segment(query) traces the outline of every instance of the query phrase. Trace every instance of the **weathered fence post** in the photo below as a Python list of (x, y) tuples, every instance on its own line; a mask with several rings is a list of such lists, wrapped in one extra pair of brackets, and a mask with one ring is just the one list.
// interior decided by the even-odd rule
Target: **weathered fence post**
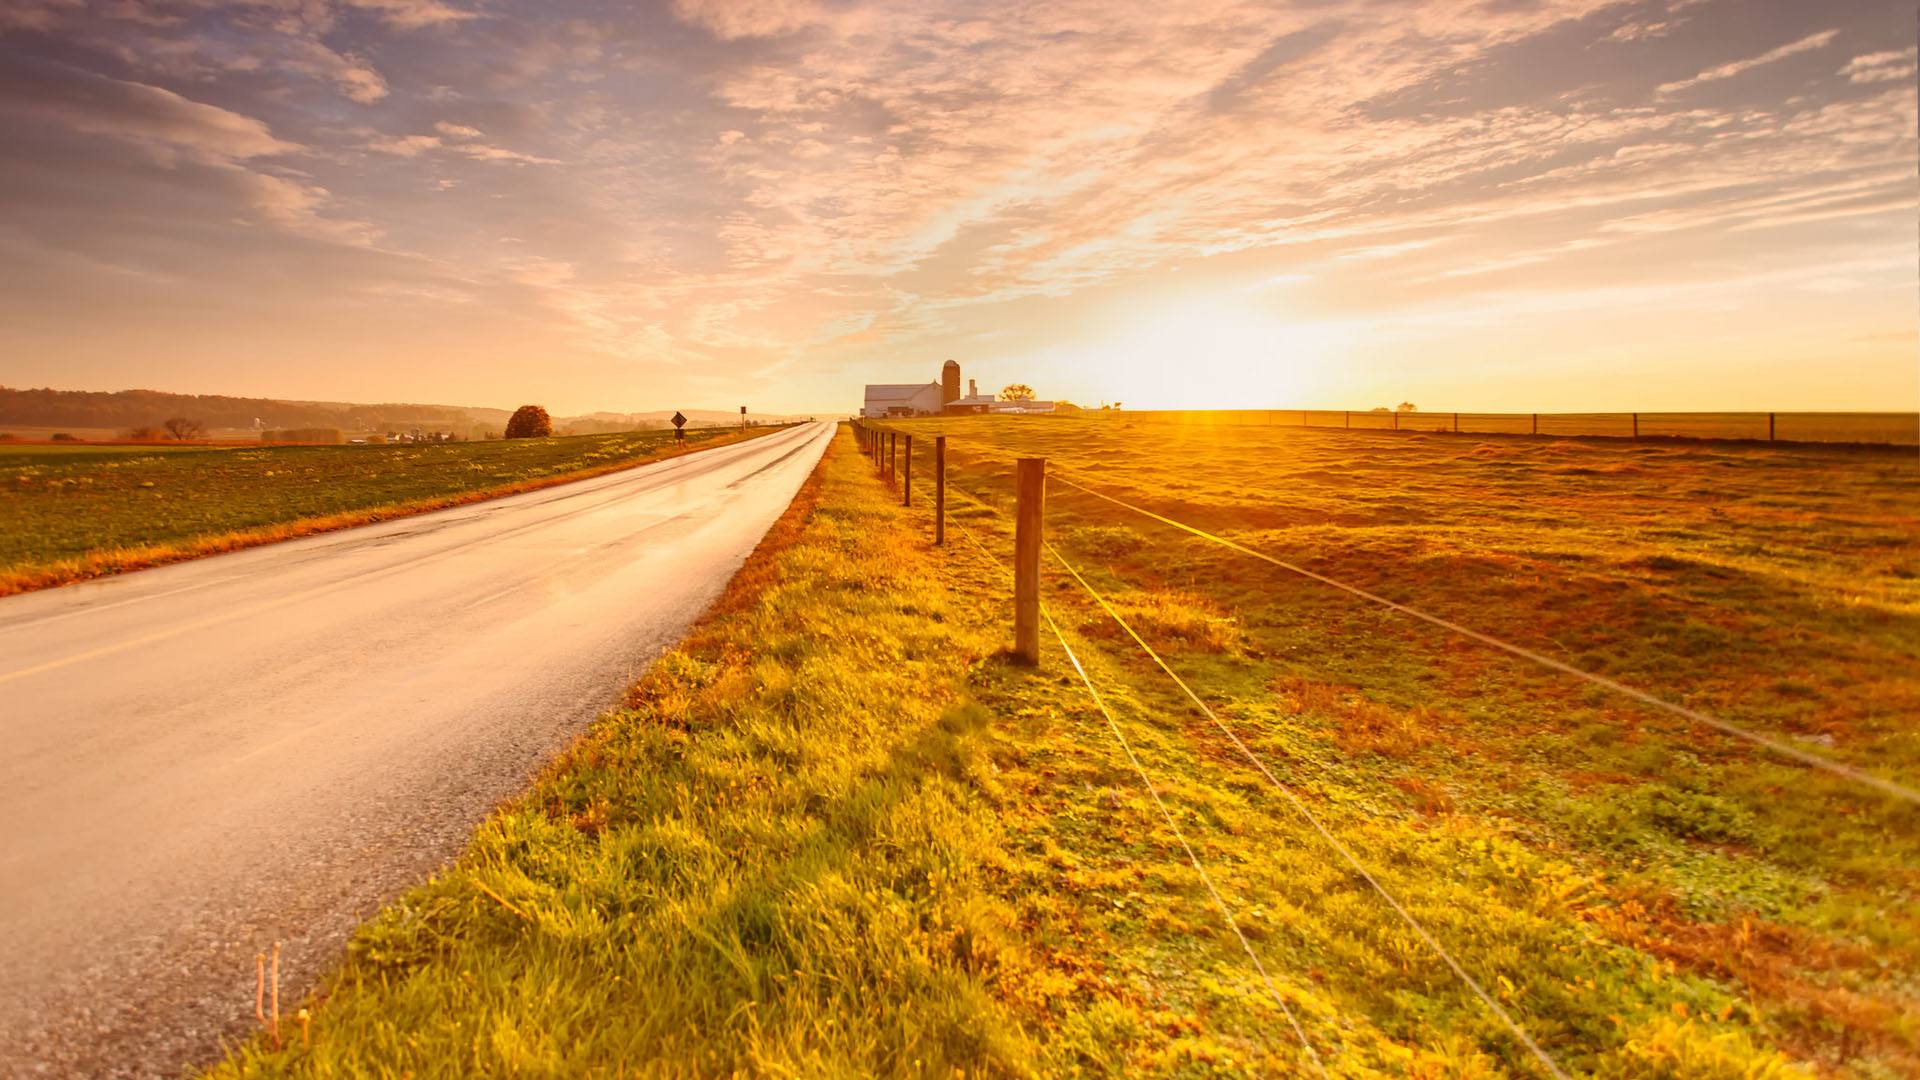
[(1538, 412), (1532, 414), (1532, 423), (1531, 434), (1537, 436), (1538, 432)]
[(909, 434), (905, 436), (903, 464), (903, 493), (902, 506), (909, 506), (911, 502), (912, 456), (913, 437)]
[(1636, 412), (1631, 414), (1632, 426), (1632, 438), (1636, 441), (1639, 437), (1639, 431), (1638, 414)]
[(1351, 410), (1346, 410), (1344, 418), (1344, 426), (1347, 430), (1351, 428)]
[(887, 477), (890, 481), (895, 478), (897, 465), (897, 434), (889, 432), (886, 438), (886, 453), (885, 472)]
[(935, 542), (936, 546), (944, 546), (945, 522), (945, 460), (946, 436), (936, 436), (935, 445), (935, 467), (936, 533)]
[(1016, 476), (1017, 499), (1015, 549), (1015, 659), (1029, 665), (1038, 665), (1040, 656), (1040, 601), (1039, 590), (1046, 460), (1042, 458), (1020, 458), (1017, 463)]
[(1768, 441), (1775, 441), (1776, 423), (1776, 414), (1771, 411), (1768, 415), (1769, 419), (1768, 424)]
[(1398, 430), (1398, 412), (1397, 410), (1391, 414), (1392, 418), (1392, 424), (1393, 430)]
[(1453, 415), (1453, 432), (1458, 434), (1460, 429), (1459, 424), (1459, 414), (1456, 410)]

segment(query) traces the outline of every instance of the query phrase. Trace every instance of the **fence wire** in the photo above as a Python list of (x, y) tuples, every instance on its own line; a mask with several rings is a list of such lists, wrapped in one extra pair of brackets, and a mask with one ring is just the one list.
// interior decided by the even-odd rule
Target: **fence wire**
[[(1237, 940), (1275, 1003), (1280, 1009), (1318, 1075), (1328, 1077), (1324, 1062), (1243, 931), (1232, 911), (1174, 818), (1148, 773), (1048, 609), (1042, 604), (1041, 613), (1132, 767), (1152, 799), (1163, 821), (1179, 843), (1189, 863), (1201, 880), (1214, 906)], [(957, 529), (979, 552), (999, 569), (1011, 575), (1011, 569), (989, 551), (964, 525), (954, 522)]]
[(1672, 702), (1614, 680), (1388, 598), (1246, 546), (1229, 539), (1154, 512), (1060, 476), (1050, 476), (1062, 484), (1219, 545), (1471, 639), (1623, 695), (1650, 706), (1741, 739), (1802, 764), (1875, 789), (1894, 798), (1920, 804), (1920, 791), (1692, 708)]
[(1280, 792), (1311, 827), (1357, 873), (1454, 974), (1553, 1077), (1567, 1080), (1559, 1065), (1481, 985), (1396, 898), (1319, 819), (1291, 787), (1279, 779), (1259, 756), (1253, 753), (1239, 737), (1162, 658), (1050, 542), (1045, 549), (1156, 664), (1274, 788)]

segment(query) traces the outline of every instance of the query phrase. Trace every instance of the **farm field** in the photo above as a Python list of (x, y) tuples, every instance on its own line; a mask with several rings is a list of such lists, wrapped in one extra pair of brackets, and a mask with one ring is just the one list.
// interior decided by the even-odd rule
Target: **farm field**
[[(1771, 1061), (1852, 1076), (1912, 1075), (1920, 1066), (1920, 809), (1157, 523), (1061, 482), (1070, 480), (1324, 574), (1908, 786), (1920, 778), (1920, 466), (1908, 453), (1473, 439), (1469, 437), (1099, 426), (1100, 422), (971, 418), (888, 425), (921, 436), (949, 433), (948, 461), (954, 511), (1002, 558), (1011, 550), (1011, 455), (1047, 456), (1049, 539), (1230, 726), (1295, 786), (1367, 865), (1544, 1044), (1578, 1072), (1762, 1075)], [(1043, 563), (1044, 594), (1189, 815), (1271, 947), (1267, 962), (1312, 986), (1323, 1023), (1338, 1031), (1367, 1016), (1389, 1040), (1445, 1041), (1523, 1074), (1529, 1065), (1454, 977), (1334, 855), (1055, 559)], [(1166, 918), (1143, 891), (1130, 936)], [(1149, 968), (1187, 948), (1173, 935), (1145, 951)], [(1208, 912), (1192, 903), (1177, 917), (1197, 924)]]
[(1363, 411), (1319, 410), (1088, 411), (1081, 417), (1115, 425), (1170, 424), (1207, 427), (1298, 426), (1360, 430), (1614, 438), (1679, 441), (1757, 441), (1908, 446), (1920, 445), (1920, 417), (1913, 413), (1825, 412), (1778, 412), (1504, 413), (1430, 411), (1392, 412), (1383, 408)]
[[(950, 431), (950, 547), (931, 547), (929, 448), (917, 438), (915, 504), (904, 508), (845, 436), (709, 618), (526, 795), (489, 821), (459, 864), (364, 927), (300, 1034), (255, 1038), (214, 1075), (539, 1073), (1224, 1076), (1534, 1076), (1665, 1077), (1906, 1076), (1920, 1068), (1920, 809), (1329, 590), (1066, 488), (1073, 480), (1897, 781), (1920, 783), (1916, 465), (1899, 455), (1389, 437), (1313, 431), (1138, 433), (1075, 422), (993, 418), (891, 425), (900, 432)], [(1536, 1057), (1054, 561), (1044, 566), (1043, 595), (1113, 718), (1110, 724), (1051, 638), (1038, 671), (1008, 664), (1011, 455), (1050, 457), (1049, 540), (1541, 1050)]]
[[(0, 590), (0, 595), (515, 492), (680, 453), (669, 430), (607, 435), (410, 445), (239, 447), (0, 445)], [(777, 430), (759, 426), (744, 433), (719, 429), (689, 430), (685, 446), (691, 450)]]

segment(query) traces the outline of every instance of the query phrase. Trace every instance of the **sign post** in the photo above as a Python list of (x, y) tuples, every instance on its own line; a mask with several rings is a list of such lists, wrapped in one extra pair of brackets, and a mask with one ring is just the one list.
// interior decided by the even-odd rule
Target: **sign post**
[(687, 422), (687, 418), (677, 410), (671, 419), (672, 424), (674, 425), (676, 441), (684, 441), (684, 427)]

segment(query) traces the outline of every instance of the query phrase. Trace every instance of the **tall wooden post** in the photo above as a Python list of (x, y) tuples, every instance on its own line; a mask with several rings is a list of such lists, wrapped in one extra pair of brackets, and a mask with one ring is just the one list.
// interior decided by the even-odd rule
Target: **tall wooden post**
[(1531, 434), (1536, 435), (1538, 434), (1538, 412), (1532, 414), (1532, 427)]
[(1769, 419), (1768, 436), (1768, 441), (1775, 441), (1776, 435), (1776, 414), (1771, 411), (1768, 415)]
[(1345, 411), (1344, 424), (1345, 428), (1350, 429), (1351, 427), (1351, 410)]
[(945, 462), (946, 436), (936, 436), (935, 445), (935, 476), (936, 546), (944, 546), (945, 524)]
[(1453, 433), (1459, 433), (1459, 413), (1455, 412), (1453, 415)]
[(1044, 512), (1045, 458), (1020, 458), (1017, 463), (1016, 476), (1017, 499), (1015, 547), (1015, 660), (1030, 665), (1038, 665), (1040, 657), (1040, 603), (1039, 588)]
[(1398, 411), (1396, 410), (1391, 414), (1392, 418), (1392, 426), (1394, 430), (1398, 430)]
[(1639, 434), (1638, 413), (1631, 414), (1632, 430), (1632, 438), (1637, 441)]
[(903, 493), (902, 506), (909, 506), (911, 501), (912, 457), (913, 437), (909, 434), (905, 436), (904, 447), (902, 485)]

